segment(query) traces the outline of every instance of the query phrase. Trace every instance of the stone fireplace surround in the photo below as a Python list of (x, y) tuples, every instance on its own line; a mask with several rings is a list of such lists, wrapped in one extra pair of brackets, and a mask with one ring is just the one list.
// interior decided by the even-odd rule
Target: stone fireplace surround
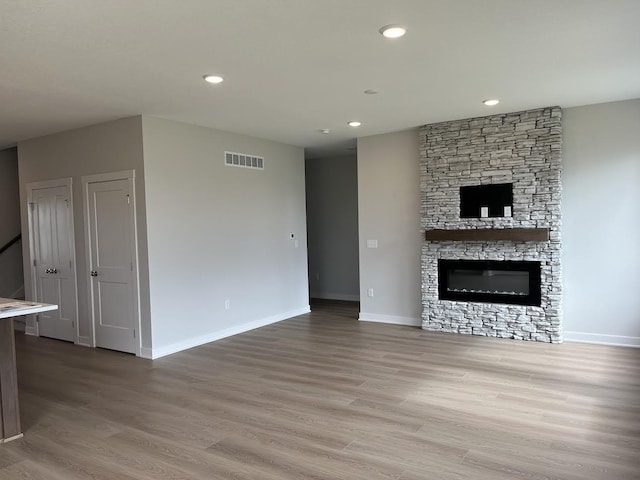
[[(420, 152), (421, 222), (422, 232), (435, 229), (451, 230), (470, 229), (549, 228), (549, 241), (424, 241), (421, 254), (422, 280), (423, 330), (450, 332), (558, 343), (562, 342), (561, 215), (561, 110), (558, 106), (540, 109), (425, 125), (420, 130)], [(541, 265), (541, 306), (529, 306), (438, 300), (438, 259), (463, 260), (498, 260), (539, 261)], [(484, 218), (460, 218), (460, 186), (513, 182), (513, 202), (512, 217)]]

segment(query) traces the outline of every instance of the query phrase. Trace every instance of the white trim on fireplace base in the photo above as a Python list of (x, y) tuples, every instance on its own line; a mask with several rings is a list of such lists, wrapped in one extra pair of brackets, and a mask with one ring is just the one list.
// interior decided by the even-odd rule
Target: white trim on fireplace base
[(402, 325), (420, 327), (422, 324), (422, 319), (420, 318), (398, 316), (392, 315), (374, 314), (370, 313), (360, 312), (359, 317), (359, 321), (372, 322)]
[(640, 348), (640, 337), (624, 336), (588, 333), (584, 332), (564, 331), (564, 340), (570, 342), (574, 342), (620, 346)]

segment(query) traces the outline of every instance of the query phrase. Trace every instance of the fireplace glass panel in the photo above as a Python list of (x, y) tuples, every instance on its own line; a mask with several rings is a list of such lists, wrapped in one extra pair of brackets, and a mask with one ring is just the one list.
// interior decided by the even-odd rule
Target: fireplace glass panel
[(529, 295), (529, 274), (525, 271), (514, 271), (489, 269), (485, 270), (451, 269), (448, 272), (448, 278), (447, 287), (449, 291), (517, 295)]
[(540, 287), (541, 279), (540, 262), (530, 261), (458, 260), (442, 260), (438, 261), (439, 298), (445, 300), (528, 305), (540, 305), (541, 299), (541, 292)]

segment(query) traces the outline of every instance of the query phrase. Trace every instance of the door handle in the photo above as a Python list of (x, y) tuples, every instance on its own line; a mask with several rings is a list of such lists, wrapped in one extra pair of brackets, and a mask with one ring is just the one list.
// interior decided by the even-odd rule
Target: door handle
[(53, 268), (51, 272), (51, 273), (56, 274), (58, 273), (57, 268)]
[(96, 277), (98, 276), (98, 272), (94, 270), (93, 269), (90, 273), (90, 274), (92, 277)]

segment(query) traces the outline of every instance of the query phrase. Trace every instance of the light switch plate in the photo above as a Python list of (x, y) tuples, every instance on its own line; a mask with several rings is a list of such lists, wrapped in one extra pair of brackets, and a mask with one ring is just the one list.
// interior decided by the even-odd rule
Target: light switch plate
[(376, 240), (367, 240), (367, 248), (378, 248), (378, 241)]

